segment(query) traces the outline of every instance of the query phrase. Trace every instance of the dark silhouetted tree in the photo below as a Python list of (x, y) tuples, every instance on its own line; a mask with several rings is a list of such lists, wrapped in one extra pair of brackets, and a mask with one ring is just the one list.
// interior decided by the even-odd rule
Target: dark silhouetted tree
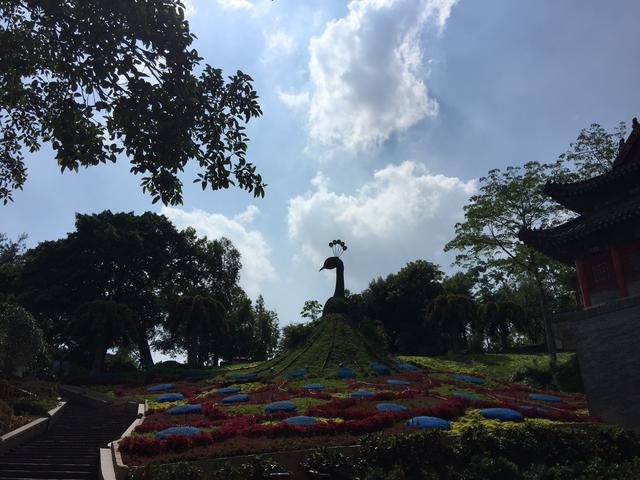
[(0, 368), (6, 375), (11, 375), (18, 369), (24, 368), (28, 369), (36, 364), (46, 353), (46, 345), (42, 332), (33, 316), (25, 309), (14, 303), (0, 303)]
[(388, 275), (385, 279), (380, 278), (373, 280), (362, 294), (363, 300), (366, 305), (366, 316), (372, 320), (381, 321), (388, 339), (390, 349), (394, 352), (403, 353), (420, 353), (430, 350), (429, 340), (426, 335), (424, 318), (427, 306), (436, 297), (442, 293), (442, 287), (441, 282), (444, 275), (435, 264), (424, 260), (417, 260), (406, 265), (397, 273)]
[(488, 302), (481, 307), (482, 322), (484, 326), (487, 336), (493, 345), (498, 345), (500, 351), (504, 352), (508, 351), (511, 345), (513, 334), (518, 331), (523, 331), (526, 327), (526, 317), (524, 309), (517, 303), (510, 301), (501, 301), (497, 302)]
[(479, 273), (481, 283), (490, 284), (493, 291), (523, 275), (529, 276), (536, 286), (544, 322), (549, 356), (555, 363), (556, 349), (550, 321), (548, 304), (551, 285), (567, 267), (527, 246), (518, 239), (519, 229), (548, 227), (562, 222), (566, 217), (559, 206), (543, 193), (542, 189), (547, 180), (563, 175), (564, 170), (556, 164), (550, 165), (530, 162), (521, 167), (508, 167), (503, 171), (496, 169), (490, 171), (487, 176), (480, 179), (480, 191), (469, 199), (469, 203), (464, 207), (465, 220), (455, 226), (455, 238), (445, 246), (445, 250), (457, 250), (456, 265)]
[(97, 300), (81, 305), (75, 313), (71, 327), (73, 331), (71, 338), (78, 339), (93, 351), (90, 375), (97, 376), (102, 373), (105, 357), (108, 349), (120, 346), (128, 346), (134, 333), (131, 328), (133, 315), (131, 310), (125, 305), (109, 300)]
[(168, 328), (171, 335), (170, 340), (187, 351), (187, 364), (192, 367), (201, 367), (208, 364), (217, 365), (222, 337), (227, 331), (224, 305), (219, 301), (207, 296), (195, 295), (197, 296), (187, 296), (180, 298), (170, 312), (168, 320)]
[(597, 123), (593, 123), (587, 128), (581, 130), (575, 142), (570, 143), (570, 150), (560, 155), (558, 159), (570, 169), (572, 177), (576, 180), (584, 179), (605, 173), (610, 170), (618, 152), (619, 142), (626, 138), (627, 127), (625, 122), (620, 122), (612, 131), (608, 131)]
[(276, 312), (266, 308), (261, 294), (256, 301), (254, 308), (255, 315), (256, 329), (255, 339), (256, 341), (256, 348), (253, 359), (257, 360), (264, 360), (272, 357), (276, 350), (278, 343), (279, 336), (278, 317)]
[(15, 241), (10, 240), (5, 234), (0, 233), (0, 302), (7, 298), (11, 295), (17, 293), (16, 288), (17, 280), (22, 264), (24, 251), (26, 250), (26, 242), (27, 234), (20, 235)]
[(300, 313), (301, 317), (305, 318), (312, 321), (316, 320), (321, 316), (323, 307), (321, 303), (316, 300), (306, 300)]
[(194, 38), (184, 17), (184, 5), (178, 0), (148, 0), (141, 2), (126, 0), (28, 0), (4, 0), (0, 5), (2, 24), (2, 47), (0, 54), (0, 199), (7, 203), (14, 189), (21, 189), (27, 177), (23, 152), (36, 152), (44, 141), (53, 147), (55, 159), (62, 171), (117, 161), (118, 156), (126, 156), (131, 161), (131, 173), (142, 174), (141, 187), (157, 201), (173, 204), (182, 203), (182, 183), (179, 176), (189, 162), (200, 167), (194, 182), (215, 190), (235, 185), (259, 196), (264, 196), (264, 183), (253, 165), (246, 161), (247, 141), (243, 124), (262, 114), (249, 76), (239, 71), (226, 79), (220, 70), (204, 64), (192, 45)]
[(221, 302), (227, 308), (238, 286), (240, 255), (228, 239), (211, 240), (197, 237), (193, 228), (180, 232), (163, 216), (148, 212), (141, 215), (130, 213), (112, 213), (107, 211), (99, 214), (76, 216), (76, 230), (63, 239), (42, 243), (24, 255), (24, 264), (17, 287), (19, 300), (47, 326), (47, 335), (53, 345), (61, 345), (67, 342), (60, 335), (76, 309), (82, 304), (96, 300), (111, 300), (128, 306), (132, 312), (132, 333), (142, 366), (153, 364), (149, 342), (165, 323), (169, 308), (183, 295), (201, 295), (210, 296)]
[(451, 294), (437, 296), (430, 304), (426, 314), (426, 324), (429, 334), (433, 336), (436, 341), (441, 341), (439, 354), (449, 351), (457, 353), (468, 348), (468, 336), (471, 330), (477, 323), (477, 309), (474, 301), (467, 295)]

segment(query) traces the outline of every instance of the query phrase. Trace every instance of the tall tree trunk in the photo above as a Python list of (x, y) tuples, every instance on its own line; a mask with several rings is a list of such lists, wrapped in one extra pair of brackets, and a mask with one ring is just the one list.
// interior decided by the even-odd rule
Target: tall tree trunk
[(509, 343), (509, 333), (508, 326), (503, 323), (499, 327), (499, 333), (501, 344), (501, 349), (504, 354), (508, 351)]
[(147, 332), (144, 330), (139, 330), (137, 337), (137, 341), (140, 359), (141, 366), (146, 367), (151, 366), (154, 364), (147, 336)]
[(199, 353), (197, 337), (193, 334), (188, 338), (187, 349), (187, 365), (193, 368), (198, 368), (198, 359)]
[(105, 340), (103, 335), (99, 335), (95, 338), (95, 342), (94, 356), (90, 373), (90, 377), (98, 377), (102, 372), (104, 361), (106, 355), (107, 349)]
[(538, 271), (536, 269), (535, 274), (535, 279), (538, 287), (539, 299), (543, 320), (548, 353), (551, 365), (555, 365), (557, 362), (557, 351), (555, 341), (555, 337), (551, 320), (548, 311), (544, 286), (541, 279)]

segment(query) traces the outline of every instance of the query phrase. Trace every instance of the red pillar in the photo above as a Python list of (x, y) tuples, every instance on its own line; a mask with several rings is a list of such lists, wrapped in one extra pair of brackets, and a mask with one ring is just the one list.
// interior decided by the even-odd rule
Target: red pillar
[(620, 292), (620, 297), (627, 297), (629, 294), (625, 279), (623, 267), (621, 257), (619, 250), (615, 247), (611, 247), (610, 252), (611, 257), (614, 269), (615, 276), (617, 285)]
[(578, 278), (578, 283), (581, 290), (582, 295), (583, 307), (587, 308), (591, 306), (590, 290), (589, 289), (588, 278), (586, 274), (584, 264), (581, 259), (576, 259), (575, 262)]

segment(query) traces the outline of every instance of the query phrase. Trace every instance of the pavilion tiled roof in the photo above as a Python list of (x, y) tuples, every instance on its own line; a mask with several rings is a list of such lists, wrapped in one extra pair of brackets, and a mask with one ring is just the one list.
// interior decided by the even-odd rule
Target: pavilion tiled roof
[(545, 229), (522, 229), (519, 233), (519, 239), (542, 253), (568, 264), (572, 264), (576, 256), (575, 244), (593, 237), (606, 230), (612, 230), (618, 225), (640, 219), (640, 195), (638, 195), (619, 203), (582, 215), (556, 227)]
[(547, 182), (543, 192), (564, 206), (578, 213), (585, 213), (596, 208), (605, 201), (636, 187), (640, 186), (640, 125), (634, 117), (632, 125), (632, 131), (627, 140), (621, 143), (618, 154), (610, 171), (587, 180), (569, 183)]

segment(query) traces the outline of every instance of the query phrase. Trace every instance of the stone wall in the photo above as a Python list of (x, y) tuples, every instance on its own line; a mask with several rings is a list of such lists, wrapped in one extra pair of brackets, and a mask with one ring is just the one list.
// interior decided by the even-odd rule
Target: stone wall
[(614, 423), (640, 432), (640, 295), (616, 300), (610, 303), (563, 315), (561, 321), (568, 321), (571, 327), (571, 336), (576, 348), (590, 412), (600, 417), (608, 423)]

